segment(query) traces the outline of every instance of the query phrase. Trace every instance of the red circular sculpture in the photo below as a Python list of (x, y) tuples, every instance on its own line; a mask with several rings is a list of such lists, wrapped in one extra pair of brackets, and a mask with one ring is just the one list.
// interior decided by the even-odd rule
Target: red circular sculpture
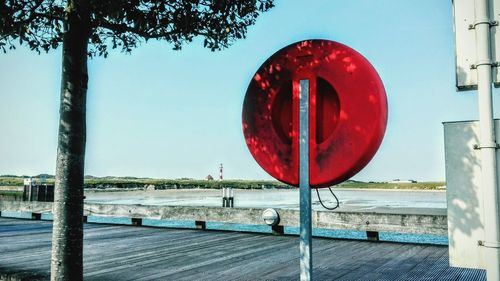
[(251, 81), (246, 93), (243, 108), (243, 130), (247, 145), (251, 153), (260, 166), (273, 177), (290, 185), (299, 186), (299, 80), (309, 79), (309, 133), (310, 183), (311, 187), (326, 187), (345, 181), (361, 170), (373, 157), (382, 141), (387, 121), (387, 101), (383, 84), (375, 69), (361, 54), (343, 44), (326, 40), (307, 40), (292, 44), (280, 50), (269, 58), (258, 70)]

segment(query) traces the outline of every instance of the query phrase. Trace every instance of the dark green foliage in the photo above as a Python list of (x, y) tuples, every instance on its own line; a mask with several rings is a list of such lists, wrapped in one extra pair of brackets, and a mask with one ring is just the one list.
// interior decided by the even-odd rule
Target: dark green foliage
[(7, 175), (4, 175), (0, 176), (0, 186), (22, 186), (23, 184), (23, 178), (16, 176)]
[(159, 179), (136, 179), (119, 178), (99, 178), (85, 179), (85, 188), (90, 189), (104, 189), (109, 188), (126, 189), (137, 188), (141, 189), (150, 186), (155, 186), (156, 189), (189, 189), (193, 188), (210, 189), (219, 189), (223, 187), (230, 187), (238, 189), (254, 189), (283, 188), (295, 188), (277, 181), (263, 181), (241, 180), (226, 180), (222, 181), (210, 180), (212, 181), (188, 179), (183, 180)]
[[(89, 42), (89, 56), (102, 56), (106, 57), (110, 48), (129, 53), (143, 41), (151, 39), (164, 40), (172, 44), (174, 49), (181, 49), (184, 43), (191, 42), (196, 35), (203, 37), (203, 45), (213, 51), (227, 47), (236, 39), (244, 38), (247, 31), (247, 26), (254, 24), (259, 14), (273, 7), (273, 0), (172, 0), (168, 1), (156, 0), (90, 0), (90, 24), (91, 30)], [(57, 48), (62, 43), (64, 28), (67, 16), (65, 11), (66, 1), (42, 0), (0, 0), (0, 48), (5, 52), (9, 49), (15, 49), (16, 45), (25, 45), (38, 52)]]

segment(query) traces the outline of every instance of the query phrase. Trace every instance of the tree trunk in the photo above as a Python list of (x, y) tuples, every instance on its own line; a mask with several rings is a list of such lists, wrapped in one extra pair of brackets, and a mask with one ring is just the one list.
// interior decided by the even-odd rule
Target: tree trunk
[(67, 16), (65, 24), (65, 33), (63, 39), (63, 51), (60, 115), (57, 156), (54, 204), (54, 215), (51, 266), (51, 280), (70, 280), (74, 281), (83, 280), (83, 187), (86, 132), (86, 97), (88, 77), (87, 70), (87, 48), (89, 37), (89, 10), (87, 1), (68, 1), (66, 9)]

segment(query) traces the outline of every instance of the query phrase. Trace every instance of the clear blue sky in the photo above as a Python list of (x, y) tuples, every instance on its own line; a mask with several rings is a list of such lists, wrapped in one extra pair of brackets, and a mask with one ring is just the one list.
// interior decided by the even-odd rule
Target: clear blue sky
[[(378, 71), (385, 85), (389, 103), (389, 119), (385, 138), (379, 151), (369, 165), (354, 178), (360, 180), (390, 180), (395, 178), (425, 180), (445, 180), (442, 121), (470, 120), (478, 118), (476, 92), (457, 93), (454, 86), (454, 44), (451, 0), (317, 0), (311, 1), (277, 0), (275, 8), (261, 16), (249, 30), (247, 39), (236, 42), (230, 49), (213, 53), (203, 48), (199, 41), (174, 52), (166, 42), (150, 42), (135, 49), (131, 56), (113, 51), (108, 59), (97, 58), (89, 61), (88, 126), (86, 174), (172, 178), (188, 177), (202, 178), (209, 174), (217, 175), (219, 162), (224, 164), (226, 178), (245, 179), (271, 179), (256, 163), (246, 148), (241, 128), (241, 111), (246, 88), (252, 76), (265, 59), (284, 46), (305, 39), (318, 38), (334, 40), (350, 46), (365, 56)], [(60, 49), (39, 56), (23, 47), (5, 54), (0, 54), (0, 174), (55, 174), (61, 59)], [(498, 113), (500, 107), (496, 96), (495, 106)]]

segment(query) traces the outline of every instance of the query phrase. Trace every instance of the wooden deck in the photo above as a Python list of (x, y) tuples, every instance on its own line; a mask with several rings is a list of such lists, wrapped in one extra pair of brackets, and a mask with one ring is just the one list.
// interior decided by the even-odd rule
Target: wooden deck
[[(276, 236), (260, 234), (213, 231), (187, 230), (95, 224), (85, 224), (84, 258), (84, 272), (85, 280), (297, 280), (299, 275), (298, 240), (297, 236)], [(323, 239), (314, 238), (313, 246), (314, 280), (485, 280), (485, 271), (448, 267), (448, 247), (438, 246), (346, 240)], [(0, 218), (0, 280), (45, 280), (49, 278), (52, 222)]]

